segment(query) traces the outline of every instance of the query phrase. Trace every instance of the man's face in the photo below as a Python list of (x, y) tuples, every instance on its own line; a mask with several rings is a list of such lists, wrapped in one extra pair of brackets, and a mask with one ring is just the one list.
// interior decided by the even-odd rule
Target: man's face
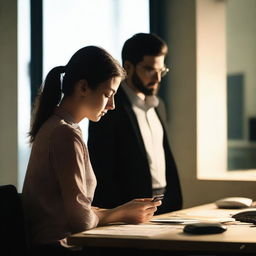
[(165, 56), (161, 55), (163, 56), (144, 56), (143, 60), (133, 67), (132, 71), (127, 74), (131, 76), (128, 79), (132, 84), (135, 89), (139, 92), (141, 92), (146, 95), (155, 95), (158, 93), (161, 80), (161, 79), (163, 75), (166, 70), (164, 63)]

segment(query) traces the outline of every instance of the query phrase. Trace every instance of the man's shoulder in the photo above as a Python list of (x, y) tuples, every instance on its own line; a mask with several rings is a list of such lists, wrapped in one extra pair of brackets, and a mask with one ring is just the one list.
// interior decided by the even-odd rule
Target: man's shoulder
[(118, 101), (121, 103), (119, 104), (124, 104), (128, 102), (128, 96), (127, 96), (123, 87), (123, 86), (127, 86), (122, 84), (121, 84), (115, 96), (116, 101)]
[(161, 113), (159, 114), (163, 113), (166, 113), (166, 105), (162, 98), (158, 97), (159, 103), (157, 107), (156, 108), (157, 111)]
[(159, 103), (159, 107), (164, 107), (165, 109), (165, 104), (164, 100), (160, 97), (158, 96)]

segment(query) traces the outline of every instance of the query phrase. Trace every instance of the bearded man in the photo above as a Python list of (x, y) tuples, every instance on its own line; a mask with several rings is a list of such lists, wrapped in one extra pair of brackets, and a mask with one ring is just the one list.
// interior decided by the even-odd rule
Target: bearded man
[(165, 194), (162, 200), (162, 205), (158, 207), (156, 214), (160, 214), (177, 210), (182, 209), (182, 193), (179, 178), (175, 161), (173, 157), (168, 139), (165, 107), (163, 102), (158, 96), (159, 87), (162, 77), (166, 75), (169, 70), (165, 65), (165, 59), (168, 52), (168, 47), (165, 41), (155, 34), (149, 33), (138, 33), (127, 40), (124, 44), (122, 50), (122, 62), (127, 74), (126, 80), (121, 85), (115, 97), (115, 110), (103, 117), (99, 123), (89, 122), (88, 145), (91, 161), (97, 180), (97, 185), (94, 197), (93, 205), (103, 208), (112, 208), (129, 201), (134, 198), (151, 197), (161, 194)]

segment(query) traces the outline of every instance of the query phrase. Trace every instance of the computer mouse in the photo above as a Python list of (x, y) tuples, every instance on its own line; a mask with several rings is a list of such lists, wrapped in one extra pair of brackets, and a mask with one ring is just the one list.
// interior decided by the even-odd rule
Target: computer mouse
[(232, 215), (232, 219), (233, 218), (237, 221), (245, 222), (250, 223), (256, 224), (256, 209), (252, 210), (245, 210)]
[(228, 209), (232, 209), (247, 208), (252, 206), (253, 200), (251, 198), (241, 197), (226, 197), (228, 198), (223, 198), (216, 201), (215, 202), (216, 206), (219, 208)]
[(227, 227), (224, 225), (220, 223), (199, 222), (200, 223), (194, 223), (185, 225), (183, 229), (183, 232), (187, 233), (196, 234), (212, 234), (221, 233), (227, 230)]

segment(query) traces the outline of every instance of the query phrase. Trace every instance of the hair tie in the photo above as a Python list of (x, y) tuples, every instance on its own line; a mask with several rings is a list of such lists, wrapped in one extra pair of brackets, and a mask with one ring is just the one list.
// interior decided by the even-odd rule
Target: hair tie
[(66, 66), (59, 66), (58, 68), (60, 69), (58, 70), (60, 74), (60, 87), (62, 93), (63, 91), (63, 78), (65, 74), (64, 74), (66, 71)]
[(59, 66), (59, 73), (61, 74), (66, 72), (66, 66)]

